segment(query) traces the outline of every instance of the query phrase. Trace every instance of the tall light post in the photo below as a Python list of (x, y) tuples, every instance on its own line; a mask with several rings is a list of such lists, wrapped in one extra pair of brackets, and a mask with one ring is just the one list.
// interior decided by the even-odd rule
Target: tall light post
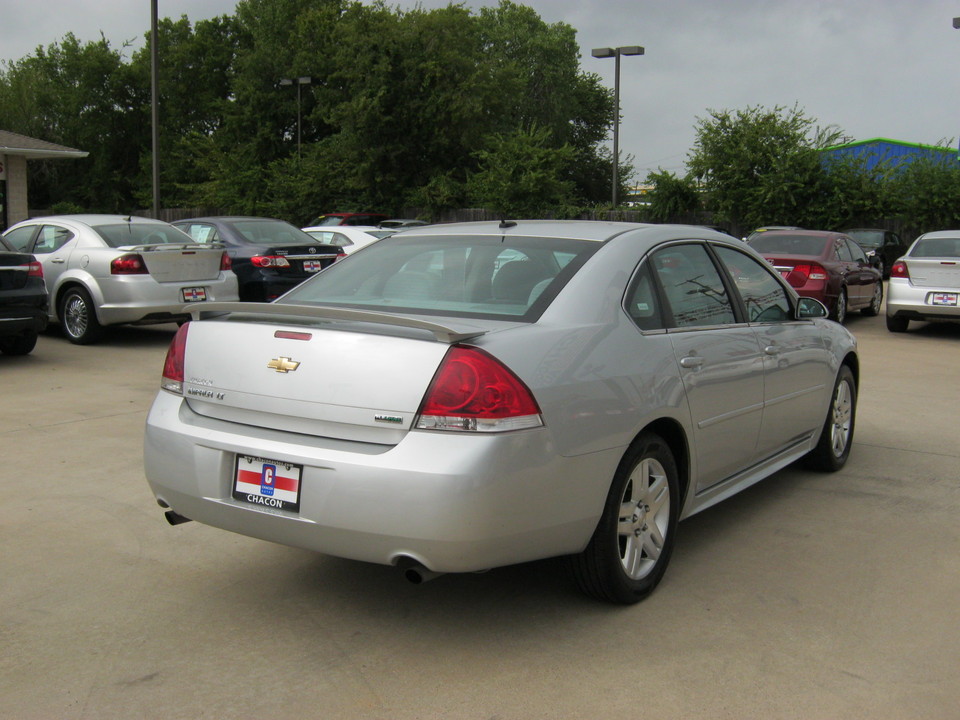
[(298, 160), (301, 156), (301, 90), (302, 86), (311, 84), (312, 78), (308, 76), (302, 76), (295, 79), (284, 78), (279, 81), (280, 86), (290, 86), (296, 84), (297, 88), (297, 138)]
[(644, 55), (644, 46), (624, 46), (614, 48), (597, 48), (592, 50), (592, 56), (598, 58), (615, 57), (615, 80), (614, 84), (615, 106), (615, 115), (613, 129), (613, 173), (612, 204), (615, 209), (618, 203), (618, 181), (619, 147), (620, 101), (620, 55)]
[(152, 147), (152, 193), (153, 213), (155, 218), (159, 219), (160, 201), (159, 178), (159, 87), (158, 74), (159, 70), (158, 51), (158, 13), (157, 0), (151, 0), (151, 125)]

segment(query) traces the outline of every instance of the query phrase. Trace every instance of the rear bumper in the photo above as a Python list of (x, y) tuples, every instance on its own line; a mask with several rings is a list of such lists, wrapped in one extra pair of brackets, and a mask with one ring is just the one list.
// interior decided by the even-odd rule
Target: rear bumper
[(107, 325), (134, 323), (145, 321), (164, 321), (189, 317), (184, 312), (184, 289), (202, 289), (207, 302), (237, 300), (238, 296), (236, 276), (231, 272), (221, 272), (216, 279), (170, 283), (159, 283), (148, 276), (135, 276), (112, 278), (110, 282), (103, 282), (94, 292), (94, 302), (100, 324)]
[(960, 288), (944, 288), (914, 287), (908, 280), (900, 279), (891, 279), (888, 284), (886, 308), (886, 315), (890, 317), (903, 318), (913, 320), (960, 320), (960, 302), (956, 305), (933, 305), (933, 295), (948, 293), (955, 295), (960, 295)]
[[(195, 415), (180, 397), (161, 391), (148, 416), (145, 437), (145, 472), (156, 498), (179, 514), (202, 523), (270, 541), (352, 559), (391, 565), (409, 557), (438, 572), (467, 572), (581, 551), (589, 541), (602, 509), (622, 448), (568, 459), (559, 457), (545, 428), (498, 435), (480, 435), (411, 431), (395, 447), (329, 440), (238, 425)], [(236, 453), (301, 464), (303, 469), (299, 514), (271, 509), (232, 498)]]

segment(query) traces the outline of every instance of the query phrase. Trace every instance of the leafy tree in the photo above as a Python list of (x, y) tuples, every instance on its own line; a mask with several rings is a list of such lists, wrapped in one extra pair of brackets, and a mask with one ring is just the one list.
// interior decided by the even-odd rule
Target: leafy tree
[(536, 217), (573, 206), (573, 183), (563, 179), (565, 167), (574, 160), (575, 154), (571, 146), (565, 145), (560, 148), (551, 147), (551, 132), (546, 128), (535, 127), (529, 130), (519, 130), (507, 135), (497, 134), (490, 139), (489, 148), (477, 151), (475, 155), (479, 161), (479, 168), (467, 181), (468, 195), (472, 202), (509, 218)]
[(955, 157), (941, 158), (931, 156), (918, 158), (891, 175), (890, 192), (892, 213), (903, 221), (905, 225), (917, 234), (929, 231), (960, 227), (960, 164)]
[(651, 219), (660, 222), (676, 221), (678, 217), (692, 212), (699, 208), (700, 202), (700, 196), (695, 179), (689, 176), (679, 177), (668, 171), (661, 169), (648, 174), (646, 183), (653, 185), (653, 190), (648, 195), (650, 206), (648, 210)]
[(707, 190), (709, 206), (716, 211), (719, 220), (742, 228), (767, 224), (803, 224), (822, 190), (824, 172), (818, 150), (831, 144), (836, 138), (836, 131), (816, 132), (814, 121), (795, 106), (789, 110), (779, 106), (769, 110), (758, 106), (736, 111), (709, 111), (710, 115), (697, 121), (695, 146), (688, 157), (688, 168)]

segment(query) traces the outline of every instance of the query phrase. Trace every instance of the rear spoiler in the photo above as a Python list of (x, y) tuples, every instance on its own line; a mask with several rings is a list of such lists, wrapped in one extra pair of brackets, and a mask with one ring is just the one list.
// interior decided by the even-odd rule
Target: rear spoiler
[(150, 243), (148, 244), (121, 246), (115, 249), (131, 252), (148, 252), (157, 250), (168, 251), (174, 251), (214, 249), (223, 250), (226, 246), (222, 243)]
[(450, 344), (481, 336), (488, 330), (467, 325), (454, 327), (400, 315), (373, 311), (366, 311), (317, 305), (307, 305), (243, 302), (211, 302), (209, 303), (192, 303), (184, 307), (184, 312), (190, 313), (196, 321), (229, 314), (283, 316), (291, 318), (330, 320), (378, 324), (429, 331), (437, 341)]

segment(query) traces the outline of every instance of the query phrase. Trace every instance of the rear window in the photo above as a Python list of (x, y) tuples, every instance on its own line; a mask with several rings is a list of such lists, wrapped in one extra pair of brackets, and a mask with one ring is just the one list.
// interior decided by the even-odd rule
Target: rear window
[(244, 220), (242, 221), (233, 221), (229, 224), (240, 236), (250, 243), (260, 245), (271, 245), (281, 243), (314, 244), (316, 240), (306, 233), (284, 221), (276, 220)]
[(884, 240), (884, 231), (862, 230), (852, 230), (847, 232), (859, 245), (870, 247), (878, 247), (882, 245)]
[(955, 238), (922, 238), (917, 241), (910, 253), (910, 257), (921, 258), (960, 258), (960, 237)]
[(134, 245), (162, 244), (171, 243), (192, 243), (193, 241), (189, 236), (173, 226), (161, 224), (131, 223), (120, 223), (116, 224), (93, 226), (93, 230), (104, 240), (108, 246), (115, 248)]
[(528, 321), (535, 321), (567, 281), (602, 244), (593, 241), (541, 238), (515, 238), (496, 236), (464, 237), (396, 237), (372, 245), (344, 262), (335, 264), (284, 296), (281, 302), (323, 305), (380, 311)]
[(753, 239), (748, 243), (757, 251), (764, 254), (779, 254), (821, 256), (824, 251), (827, 238), (813, 236), (782, 234), (764, 234)]

